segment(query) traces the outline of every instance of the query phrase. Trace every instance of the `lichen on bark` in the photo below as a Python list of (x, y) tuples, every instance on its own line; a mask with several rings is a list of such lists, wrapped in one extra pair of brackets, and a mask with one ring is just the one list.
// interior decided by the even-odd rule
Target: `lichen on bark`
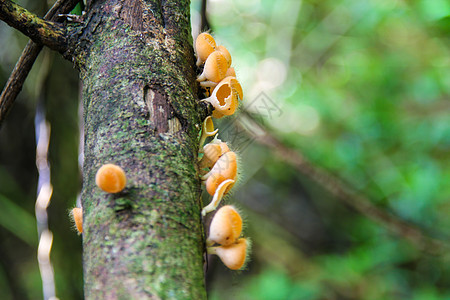
[[(88, 3), (88, 14), (82, 29), (78, 31), (71, 55), (80, 71), (83, 87), (83, 98), (85, 133), (82, 201), (84, 216), (83, 246), (85, 287), (85, 298), (92, 299), (204, 299), (203, 259), (204, 245), (200, 213), (201, 207), (201, 190), (196, 167), (199, 125), (203, 116), (196, 100), (195, 65), (190, 34), (189, 1), (145, 1), (113, 0)], [(107, 194), (95, 186), (95, 172), (104, 163), (115, 163), (125, 170), (128, 182), (125, 190), (117, 194)]]

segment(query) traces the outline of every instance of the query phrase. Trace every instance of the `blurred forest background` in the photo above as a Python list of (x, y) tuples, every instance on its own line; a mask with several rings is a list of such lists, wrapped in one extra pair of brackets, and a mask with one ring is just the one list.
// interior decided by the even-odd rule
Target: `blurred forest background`
[[(413, 224), (426, 236), (449, 243), (450, 223), (450, 3), (445, 0), (300, 1), (296, 0), (214, 0), (208, 2), (207, 14), (217, 41), (229, 48), (245, 94), (244, 105), (240, 116), (219, 122), (220, 136), (241, 154), (241, 175), (239, 184), (227, 201), (239, 207), (245, 216), (245, 235), (252, 239), (253, 249), (250, 262), (244, 271), (234, 272), (227, 270), (215, 257), (209, 262), (207, 278), (209, 299), (450, 299), (450, 256), (448, 248), (438, 249), (426, 239), (407, 240), (415, 234), (398, 234), (389, 222), (373, 221), (374, 212), (370, 209), (355, 209), (361, 199), (356, 197), (355, 204), (333, 195), (327, 188), (327, 181), (319, 181), (293, 159), (285, 157), (288, 149), (294, 150), (297, 160), (304, 156), (316, 168), (325, 169), (386, 213)], [(74, 230), (68, 215), (69, 209), (75, 206), (81, 183), (79, 168), (79, 84), (76, 70), (58, 55), (45, 49), (36, 62), (15, 105), (0, 130), (0, 293), (2, 299), (41, 299), (42, 287), (36, 253), (38, 244), (35, 213), (37, 179), (34, 118), (37, 103), (43, 103), (51, 129), (49, 156), (53, 194), (48, 210), (50, 229), (53, 233), (52, 262), (55, 274), (56, 294), (60, 299), (82, 299), (81, 239)], [(0, 84), (2, 88), (28, 39), (0, 21)], [(42, 17), (51, 4), (41, 0), (19, 0), (19, 4)], [(199, 32), (201, 1), (192, 1), (192, 22), (194, 36)], [(265, 131), (273, 138), (267, 142)]]

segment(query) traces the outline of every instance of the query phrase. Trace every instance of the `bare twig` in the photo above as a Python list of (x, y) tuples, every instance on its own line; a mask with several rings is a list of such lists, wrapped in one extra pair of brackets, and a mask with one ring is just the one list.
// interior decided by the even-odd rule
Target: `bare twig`
[[(21, 90), (24, 82), (30, 71), (38, 55), (42, 49), (42, 46), (37, 44), (32, 41), (29, 41), (23, 51), (0, 96), (0, 127), (9, 110), (12, 106), (17, 96)], [(68, 13), (75, 7), (79, 0), (58, 0), (47, 13), (44, 18), (46, 20), (57, 21), (59, 18), (59, 14)]]
[(336, 198), (370, 219), (382, 225), (392, 232), (405, 238), (414, 244), (418, 248), (432, 254), (442, 254), (449, 250), (450, 246), (447, 242), (433, 238), (424, 233), (421, 229), (376, 206), (364, 195), (359, 193), (341, 180), (325, 170), (309, 162), (298, 150), (290, 149), (277, 139), (268, 129), (249, 114), (245, 112), (241, 114), (246, 118), (246, 123), (251, 122), (262, 134), (255, 136), (248, 130), (248, 126), (242, 126), (241, 121), (237, 124), (254, 137), (257, 142), (268, 147), (286, 162), (291, 165), (299, 172), (312, 180), (321, 186)]

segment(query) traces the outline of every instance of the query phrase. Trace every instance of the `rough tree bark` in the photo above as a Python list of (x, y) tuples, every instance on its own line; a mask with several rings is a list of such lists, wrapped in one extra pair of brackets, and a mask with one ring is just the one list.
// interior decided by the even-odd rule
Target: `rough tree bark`
[[(114, 0), (89, 3), (86, 25), (76, 34), (75, 60), (80, 70), (83, 87), (85, 130), (85, 155), (82, 199), (84, 214), (83, 254), (84, 260), (85, 296), (89, 299), (109, 299), (182, 298), (200, 299), (205, 298), (203, 275), (203, 244), (201, 216), (200, 184), (195, 166), (198, 149), (197, 134), (201, 120), (196, 99), (194, 59), (190, 35), (189, 1), (154, 1)], [(95, 187), (95, 173), (103, 163), (116, 163), (126, 170), (128, 180), (127, 189), (118, 195), (106, 194)]]
[[(47, 43), (39, 33), (44, 27), (46, 36), (52, 36), (46, 25), (58, 27), (58, 38), (63, 34), (65, 39), (57, 40), (53, 48), (59, 51), (79, 69), (82, 82), (85, 132), (82, 202), (84, 215), (83, 249), (85, 292), (86, 299), (206, 299), (203, 270), (204, 237), (200, 213), (202, 204), (200, 183), (196, 164), (197, 158), (199, 125), (206, 115), (206, 109), (198, 104), (196, 95), (195, 66), (190, 29), (189, 0), (100, 0), (87, 2), (87, 12), (82, 23), (68, 24), (66, 28), (52, 23), (36, 23), (33, 16), (26, 16), (26, 11), (20, 12), (22, 18), (14, 26), (26, 34), (30, 31), (38, 35), (33, 40), (38, 43)], [(117, 194), (107, 194), (95, 186), (96, 170), (105, 163), (113, 163), (121, 166), (126, 172), (128, 182), (125, 190)], [(6, 18), (11, 18), (11, 10), (5, 10)], [(5, 9), (7, 1), (2, 0), (0, 4)]]

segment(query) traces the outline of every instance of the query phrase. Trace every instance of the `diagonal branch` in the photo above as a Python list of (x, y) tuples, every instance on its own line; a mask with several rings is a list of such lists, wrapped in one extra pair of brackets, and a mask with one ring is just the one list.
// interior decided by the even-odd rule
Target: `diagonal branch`
[(243, 112), (239, 118), (245, 118), (245, 124), (249, 124), (263, 134), (254, 135), (250, 130), (248, 126), (239, 121), (237, 126), (239, 126), (250, 134), (259, 143), (266, 146), (272, 150), (287, 163), (294, 167), (298, 172), (311, 179), (321, 186), (337, 199), (354, 209), (363, 215), (383, 226), (392, 232), (405, 238), (411, 242), (418, 248), (431, 254), (442, 254), (448, 252), (450, 245), (446, 242), (442, 240), (430, 237), (419, 228), (412, 224), (403, 220), (375, 205), (364, 195), (358, 192), (338, 178), (327, 171), (310, 163), (299, 151), (287, 147), (279, 140), (262, 124), (254, 118), (247, 112)]
[(50, 48), (59, 52), (63, 52), (67, 49), (66, 34), (66, 29), (64, 25), (51, 21), (47, 21), (40, 18), (19, 5), (9, 0), (0, 0), (0, 19), (2, 20), (12, 27), (16, 28), (35, 42), (49, 47)]
[[(30, 71), (38, 55), (42, 49), (42, 45), (37, 44), (32, 41), (29, 41), (23, 51), (0, 96), (0, 127), (9, 110), (12, 106), (17, 96), (21, 90), (24, 82)], [(79, 0), (58, 0), (47, 13), (44, 17), (45, 20), (57, 21), (59, 17), (59, 14), (65, 14), (70, 12), (75, 7)]]

